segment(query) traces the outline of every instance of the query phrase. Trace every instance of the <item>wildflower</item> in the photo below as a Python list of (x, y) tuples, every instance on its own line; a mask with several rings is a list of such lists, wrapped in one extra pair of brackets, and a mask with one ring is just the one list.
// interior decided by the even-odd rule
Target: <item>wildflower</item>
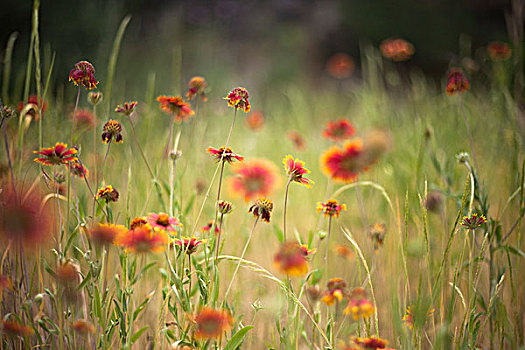
[(372, 349), (376, 350), (377, 349), (383, 349), (387, 350), (386, 346), (387, 346), (388, 342), (385, 340), (375, 336), (372, 336), (368, 338), (352, 337), (350, 343), (352, 347), (349, 349), (357, 349), (361, 350)]
[(7, 336), (15, 337), (19, 336), (24, 337), (32, 335), (34, 333), (33, 329), (28, 326), (23, 325), (14, 320), (13, 321), (5, 320), (0, 320), (0, 334), (3, 334)]
[(375, 309), (373, 303), (366, 298), (366, 291), (362, 288), (358, 287), (353, 290), (350, 296), (350, 299), (348, 304), (344, 310), (344, 314), (351, 314), (354, 320), (358, 320), (364, 318), (368, 318), (374, 313)]
[(154, 230), (147, 224), (135, 228), (119, 235), (113, 244), (126, 248), (127, 252), (143, 253), (156, 252), (164, 251), (166, 245), (168, 242), (168, 236), (164, 230)]
[(110, 201), (112, 202), (116, 202), (119, 198), (119, 192), (110, 185), (107, 186), (99, 189), (96, 198), (101, 198), (105, 200), (107, 205)]
[(405, 61), (411, 58), (414, 53), (414, 46), (410, 43), (403, 39), (398, 38), (396, 39), (387, 39), (383, 41), (380, 45), (380, 49), (384, 57), (390, 59), (394, 61)]
[(92, 64), (86, 61), (81, 61), (75, 64), (75, 68), (70, 71), (69, 77), (69, 81), (73, 81), (73, 83), (77, 86), (83, 85), (85, 88), (90, 90), (96, 88), (98, 83), (94, 76), (95, 70)]
[(3, 290), (8, 289), (10, 289), (10, 291), (13, 287), (13, 285), (11, 277), (8, 275), (0, 275), (0, 297), (1, 295)]
[[(417, 318), (419, 322), (419, 320), (417, 316), (419, 315), (414, 315), (414, 312), (412, 306), (408, 306), (405, 314), (402, 319), (408, 327), (412, 330), (414, 326), (415, 321)], [(423, 324), (427, 320), (425, 319), (427, 318), (431, 318), (433, 316), (435, 309), (431, 308), (427, 313), (426, 311), (426, 317), (424, 320), (421, 320)]]
[(147, 224), (148, 223), (145, 217), (135, 217), (130, 223), (130, 229), (133, 230), (137, 228)]
[(202, 100), (203, 102), (207, 102), (207, 97), (205, 95), (205, 90), (207, 87), (207, 83), (206, 83), (204, 78), (202, 77), (197, 76), (192, 78), (191, 78), (188, 85), (189, 85), (189, 89), (186, 95), (187, 100), (192, 100), (195, 96), (199, 96)]
[(341, 142), (348, 139), (354, 135), (356, 130), (352, 125), (349, 120), (345, 119), (341, 119), (336, 121), (329, 121), (326, 126), (323, 132), (323, 137), (331, 140), (335, 142)]
[(90, 236), (91, 240), (97, 244), (104, 245), (108, 245), (113, 244), (115, 240), (118, 236), (127, 233), (127, 228), (122, 225), (106, 224), (100, 223), (88, 231)]
[(311, 172), (304, 167), (304, 163), (298, 159), (294, 159), (292, 155), (287, 155), (283, 160), (285, 170), (291, 181), (304, 185), (307, 187), (311, 187), (314, 182), (311, 180), (302, 176), (309, 173)]
[(436, 213), (440, 213), (443, 209), (443, 196), (440, 192), (436, 191), (431, 191), (433, 192), (428, 193), (426, 198), (424, 202), (424, 207), (429, 211)]
[(460, 94), (470, 89), (470, 85), (467, 79), (464, 74), (461, 70), (456, 68), (452, 68), (447, 75), (447, 80), (446, 93), (449, 95)]
[(176, 121), (179, 122), (184, 121), (194, 114), (194, 111), (190, 108), (190, 104), (184, 102), (180, 96), (173, 97), (171, 96), (160, 96), (156, 98), (160, 104), (160, 108), (165, 111), (174, 115)]
[(152, 228), (156, 228), (170, 232), (176, 233), (176, 227), (182, 227), (182, 223), (175, 217), (171, 217), (167, 214), (161, 212), (157, 214), (155, 213), (148, 213), (148, 217), (146, 219), (149, 224)]
[(237, 87), (230, 92), (225, 98), (227, 100), (228, 106), (233, 107), (236, 109), (240, 109), (247, 113), (250, 111), (250, 104), (248, 100), (249, 96), (248, 92), (245, 88), (241, 87)]
[(115, 143), (121, 143), (123, 142), (123, 138), (121, 133), (122, 131), (122, 127), (120, 123), (118, 121), (110, 119), (110, 120), (105, 123), (103, 127), (102, 140), (105, 143), (110, 143), (113, 138), (115, 138)]
[(67, 166), (69, 169), (72, 175), (81, 178), (87, 177), (89, 173), (87, 168), (81, 163), (77, 160), (68, 163)]
[(329, 58), (326, 65), (326, 69), (329, 74), (333, 77), (338, 79), (342, 79), (347, 78), (354, 72), (355, 64), (353, 58), (347, 54), (343, 53), (336, 53)]
[(374, 249), (377, 254), (378, 251), (380, 246), (384, 245), (383, 244), (384, 239), (386, 231), (386, 226), (385, 224), (381, 222), (377, 222), (369, 227), (369, 231), (368, 234), (371, 240), (373, 241), (374, 245)]
[(306, 258), (307, 257), (314, 253), (317, 250), (314, 248), (310, 249), (307, 244), (300, 244), (299, 246), (303, 252), (303, 254)]
[(96, 105), (102, 101), (103, 97), (103, 96), (102, 92), (89, 92), (88, 95), (88, 100), (91, 104), (96, 106)]
[(79, 109), (74, 116), (72, 113), (71, 117), (72, 119), (74, 118), (77, 125), (81, 127), (92, 128), (95, 126), (96, 122), (95, 123), (95, 118), (93, 114), (90, 110), (86, 109)]
[(360, 158), (361, 166), (365, 169), (377, 162), (379, 158), (387, 152), (391, 147), (392, 142), (390, 134), (388, 132), (378, 129), (369, 132), (363, 137), (362, 150), (362, 154)]
[(507, 43), (499, 41), (491, 41), (487, 46), (487, 51), (490, 58), (494, 61), (500, 61), (507, 60), (512, 54), (512, 49)]
[(328, 289), (324, 292), (322, 298), (321, 296), (321, 301), (328, 305), (328, 306), (332, 305), (336, 301), (341, 302), (346, 293), (345, 290), (347, 286), (345, 281), (340, 278), (334, 278), (329, 280), (327, 284)]
[(298, 151), (303, 151), (306, 147), (306, 142), (303, 136), (298, 132), (294, 130), (292, 130), (287, 133), (287, 138), (292, 142), (294, 146)]
[(260, 197), (262, 198), (257, 199), (254, 204), (250, 207), (248, 212), (253, 214), (254, 217), (260, 218), (264, 221), (268, 223), (270, 222), (271, 211), (273, 210), (273, 204), (271, 200), (265, 197)]
[(57, 142), (55, 146), (47, 148), (43, 148), (39, 151), (33, 151), (33, 153), (42, 155), (44, 157), (37, 158), (33, 160), (44, 165), (48, 165), (53, 166), (57, 165), (66, 164), (77, 159), (76, 155), (78, 151), (74, 148), (67, 149), (67, 144)]
[(323, 216), (328, 217), (339, 217), (342, 210), (346, 210), (347, 209), (345, 204), (339, 204), (337, 200), (333, 199), (329, 199), (326, 203), (318, 202), (317, 205), (317, 212), (319, 213), (323, 213)]
[(363, 166), (361, 157), (362, 153), (362, 143), (360, 139), (352, 142), (347, 142), (342, 149), (337, 146), (332, 146), (329, 150), (325, 151), (321, 157), (322, 171), (336, 182), (349, 183), (355, 181), (360, 173), (358, 172), (365, 170)]
[(129, 117), (134, 111), (137, 105), (137, 103), (136, 101), (133, 101), (129, 102), (124, 102), (122, 106), (118, 104), (115, 110), (116, 113), (121, 113)]
[[(24, 101), (20, 101), (17, 108), (18, 112), (21, 113), (28, 105), (32, 105), (32, 109), (36, 112), (40, 109), (42, 113), (46, 110), (47, 106), (47, 103), (41, 99), (39, 102), (37, 95), (30, 95), (29, 97), (28, 95), (27, 103), (24, 103)], [(38, 113), (33, 113), (31, 114), (33, 118), (33, 119), (38, 120), (39, 116)]]
[(304, 253), (304, 250), (295, 242), (285, 242), (281, 247), (274, 257), (274, 266), (280, 271), (288, 275), (295, 276), (300, 276), (305, 275), (308, 271), (308, 262)]
[(466, 228), (470, 230), (474, 230), (476, 229), (487, 222), (487, 221), (486, 217), (482, 215), (478, 215), (477, 213), (473, 213), (470, 217), (464, 216), (462, 221), (462, 225), (466, 227)]
[(232, 204), (232, 203), (227, 201), (221, 200), (217, 202), (217, 208), (219, 212), (220, 213), (224, 215), (231, 213), (232, 209), (233, 211)]
[(239, 161), (243, 161), (244, 159), (245, 158), (233, 152), (230, 147), (224, 148), (224, 145), (222, 148), (216, 149), (212, 147), (208, 147), (206, 151), (211, 155), (219, 162), (221, 161), (230, 163), (230, 164), (236, 160)]
[(194, 316), (194, 320), (197, 329), (195, 333), (195, 337), (199, 339), (205, 339), (220, 338), (224, 332), (227, 332), (231, 327), (233, 323), (233, 320), (230, 314), (226, 311), (213, 309), (208, 307), (204, 307), (199, 313)]
[(182, 237), (181, 239), (177, 238), (174, 239), (172, 243), (173, 243), (180, 247), (180, 249), (184, 252), (189, 255), (195, 253), (198, 248), (199, 245), (203, 244), (207, 241), (206, 240), (202, 240), (195, 237)]
[(49, 206), (40, 207), (44, 199), (38, 191), (33, 191), (24, 195), (23, 202), (19, 193), (25, 193), (23, 192), (16, 193), (9, 187), (5, 187), (0, 194), (0, 239), (7, 241), (13, 241), (17, 244), (23, 244), (24, 246), (35, 247), (41, 245), (47, 241), (50, 236), (53, 229), (53, 217)]
[(352, 261), (354, 258), (354, 253), (352, 249), (344, 245), (339, 244), (334, 248), (335, 252), (337, 255), (345, 258), (350, 261)]
[(80, 277), (80, 270), (79, 266), (68, 260), (59, 264), (56, 269), (55, 273), (57, 280), (65, 284), (73, 282), (78, 282)]
[(229, 179), (229, 185), (231, 192), (235, 195), (240, 195), (244, 196), (245, 201), (250, 201), (249, 200), (259, 196), (266, 196), (273, 192), (280, 183), (278, 175), (277, 168), (269, 161), (261, 159), (251, 159), (253, 160), (235, 164), (232, 169), (234, 176)]
[(245, 122), (249, 129), (253, 131), (259, 131), (263, 128), (265, 123), (265, 118), (264, 116), (261, 112), (257, 111), (251, 113), (246, 117)]
[(79, 319), (72, 323), (72, 329), (76, 332), (82, 335), (93, 334), (95, 330), (94, 326), (88, 321), (84, 319)]
[(307, 287), (305, 291), (308, 298), (310, 300), (315, 303), (320, 300), (321, 296), (321, 293), (319, 287), (316, 285), (317, 286), (313, 286)]
[(204, 233), (210, 233), (212, 228), (215, 227), (214, 229), (214, 233), (217, 234), (220, 232), (218, 226), (216, 226), (214, 221), (212, 220), (210, 220), (206, 225), (201, 228), (201, 232)]

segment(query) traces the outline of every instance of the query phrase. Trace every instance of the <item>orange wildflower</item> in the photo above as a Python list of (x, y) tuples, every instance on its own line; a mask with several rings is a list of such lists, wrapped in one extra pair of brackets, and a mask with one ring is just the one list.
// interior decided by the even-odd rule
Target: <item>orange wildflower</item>
[(339, 146), (332, 146), (329, 150), (325, 151), (321, 157), (321, 164), (323, 172), (333, 180), (336, 182), (349, 183), (354, 181), (358, 178), (359, 172), (365, 170), (361, 160), (362, 148), (362, 144), (361, 140), (356, 140), (351, 142), (347, 142), (341, 149)]
[(198, 248), (199, 245), (203, 244), (207, 241), (206, 240), (202, 240), (195, 237), (182, 237), (181, 239), (177, 238), (173, 239), (172, 243), (173, 243), (180, 247), (181, 251), (184, 252), (189, 255), (195, 253)]
[(132, 101), (130, 102), (124, 102), (122, 106), (121, 105), (117, 105), (116, 109), (115, 107), (115, 112), (118, 113), (125, 114), (123, 115), (129, 116), (133, 113), (138, 103), (137, 101)]
[(105, 200), (106, 204), (110, 202), (114, 202), (118, 201), (119, 197), (119, 192), (110, 185), (107, 186), (99, 189), (96, 198), (101, 198)]
[(194, 335), (198, 339), (205, 339), (220, 338), (224, 332), (227, 332), (231, 327), (233, 323), (233, 320), (230, 314), (226, 311), (213, 309), (208, 307), (204, 307), (199, 313), (194, 316), (194, 321), (196, 325), (196, 331)]
[(273, 210), (273, 204), (271, 200), (265, 197), (260, 197), (262, 198), (257, 199), (254, 204), (250, 207), (248, 212), (253, 214), (253, 216), (259, 218), (259, 217), (264, 221), (268, 223), (270, 222), (271, 211)]
[(251, 107), (249, 101), (248, 102), (249, 95), (248, 91), (242, 87), (237, 87), (228, 93), (228, 95), (224, 98), (227, 100), (228, 106), (232, 107), (236, 109), (240, 109), (247, 113), (250, 111)]
[(67, 144), (57, 142), (54, 147), (44, 148), (38, 151), (33, 151), (33, 153), (42, 155), (43, 157), (38, 158), (34, 159), (34, 161), (44, 165), (52, 166), (57, 165), (66, 164), (77, 159), (77, 150), (74, 148), (67, 149)]
[(326, 126), (323, 132), (324, 137), (331, 140), (335, 142), (341, 142), (348, 139), (354, 135), (356, 130), (352, 125), (347, 119), (341, 119), (336, 121), (329, 121)]
[(491, 41), (487, 46), (487, 51), (490, 58), (494, 61), (499, 61), (506, 60), (511, 57), (512, 53), (512, 49), (511, 48), (507, 43), (499, 41)]
[(305, 275), (308, 271), (308, 262), (304, 253), (304, 251), (298, 243), (294, 242), (286, 242), (285, 244), (281, 245), (281, 247), (274, 257), (274, 266), (280, 271), (288, 275), (295, 276), (299, 277)]
[(199, 96), (202, 100), (203, 102), (207, 102), (207, 98), (205, 94), (205, 89), (207, 88), (207, 84), (204, 78), (202, 77), (197, 76), (192, 78), (191, 78), (188, 85), (189, 85), (189, 89), (186, 95), (187, 100), (192, 100), (195, 96)]
[(75, 161), (68, 162), (67, 166), (69, 169), (72, 175), (81, 178), (87, 177), (89, 173), (87, 168), (78, 160), (73, 160)]
[(96, 123), (95, 118), (93, 114), (90, 110), (86, 109), (79, 109), (74, 116), (72, 113), (71, 118), (75, 118), (75, 123), (80, 127), (92, 128), (94, 127)]
[(346, 289), (347, 285), (345, 281), (340, 278), (334, 278), (329, 280), (327, 284), (327, 290), (323, 294), (320, 300), (329, 306), (333, 304), (335, 301), (340, 302), (342, 301), (343, 297), (347, 294)]
[(253, 131), (258, 131), (262, 129), (264, 127), (265, 123), (265, 118), (262, 112), (256, 111), (251, 113), (246, 117), (245, 122), (249, 129)]
[(154, 230), (147, 224), (128, 231), (118, 236), (115, 241), (116, 245), (126, 248), (127, 252), (143, 253), (156, 252), (160, 252), (164, 250), (168, 242), (168, 234), (163, 230)]
[(467, 79), (464, 74), (461, 70), (456, 68), (452, 68), (447, 75), (447, 80), (446, 93), (449, 95), (460, 94), (470, 89), (470, 85)]
[(310, 173), (310, 171), (304, 167), (304, 163), (298, 159), (294, 159), (292, 155), (287, 155), (283, 160), (284, 168), (291, 181), (304, 185), (307, 187), (311, 187), (311, 184), (315, 184), (313, 181), (303, 176), (304, 175)]
[(219, 162), (221, 161), (231, 163), (236, 160), (239, 161), (243, 161), (244, 157), (233, 152), (230, 147), (224, 148), (224, 145), (222, 148), (216, 149), (212, 147), (208, 147), (206, 151)]
[(394, 61), (405, 61), (411, 58), (414, 53), (414, 46), (410, 43), (403, 39), (398, 38), (396, 39), (387, 39), (383, 41), (380, 45), (380, 49), (384, 57), (390, 59)]
[(352, 74), (355, 68), (355, 64), (353, 58), (347, 54), (343, 53), (336, 53), (329, 58), (326, 65), (326, 69), (329, 74), (333, 77), (338, 79), (342, 79), (347, 78)]
[(160, 96), (156, 98), (160, 104), (160, 108), (165, 111), (169, 113), (174, 115), (176, 121), (179, 122), (187, 120), (191, 116), (195, 113), (191, 108), (190, 104), (183, 101), (180, 96), (172, 97), (174, 96)]
[(115, 139), (115, 143), (123, 143), (123, 138), (121, 133), (122, 131), (122, 127), (120, 123), (118, 121), (110, 119), (110, 120), (105, 123), (103, 127), (102, 140), (105, 143), (110, 143), (113, 138)]
[(176, 227), (182, 227), (182, 223), (178, 219), (174, 217), (170, 217), (167, 213), (149, 213), (146, 219), (150, 226), (155, 229), (156, 228), (170, 232), (176, 233)]
[(342, 210), (346, 210), (347, 209), (345, 204), (339, 204), (337, 200), (333, 199), (329, 199), (326, 203), (318, 202), (317, 205), (317, 212), (319, 213), (323, 213), (323, 216), (328, 217), (339, 217)]
[(74, 331), (82, 335), (93, 334), (95, 330), (94, 326), (88, 321), (84, 319), (79, 319), (74, 322), (73, 321), (72, 327)]
[(100, 223), (88, 231), (91, 238), (96, 244), (105, 245), (113, 244), (115, 240), (118, 236), (127, 233), (127, 228), (122, 225), (106, 224)]
[(252, 159), (252, 160), (234, 164), (232, 168), (233, 176), (229, 178), (228, 185), (233, 195), (243, 196), (246, 202), (258, 196), (269, 196), (276, 188), (280, 183), (277, 169), (273, 163), (263, 159)]
[(294, 146), (298, 151), (303, 151), (306, 147), (306, 142), (303, 136), (298, 132), (294, 130), (292, 130), (287, 133), (287, 138), (292, 142)]
[(3, 334), (7, 336), (16, 337), (18, 336), (23, 337), (29, 336), (34, 333), (33, 329), (28, 326), (23, 325), (18, 322), (14, 320), (10, 321), (11, 320), (0, 320), (0, 334)]

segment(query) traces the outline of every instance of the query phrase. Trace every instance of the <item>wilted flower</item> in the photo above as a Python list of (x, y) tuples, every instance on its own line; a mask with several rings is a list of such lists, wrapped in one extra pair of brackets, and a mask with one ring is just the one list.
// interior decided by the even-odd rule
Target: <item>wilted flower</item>
[(338, 146), (332, 146), (329, 150), (325, 151), (321, 157), (321, 164), (323, 172), (333, 180), (336, 182), (349, 183), (355, 181), (359, 174), (359, 172), (364, 170), (361, 157), (363, 151), (362, 148), (362, 140), (356, 140), (352, 142), (348, 142), (341, 148)]
[(127, 252), (145, 253), (154, 252), (160, 252), (164, 250), (168, 242), (168, 238), (167, 233), (163, 230), (154, 230), (147, 224), (128, 231), (118, 236), (115, 241), (115, 245), (125, 247)]
[(353, 58), (347, 54), (343, 53), (336, 53), (329, 58), (326, 65), (326, 69), (329, 74), (333, 77), (339, 79), (348, 78), (354, 72), (355, 64)]
[(170, 217), (167, 213), (148, 213), (148, 217), (146, 219), (149, 224), (152, 228), (156, 228), (170, 232), (176, 233), (176, 227), (182, 227), (182, 223), (178, 219), (174, 217)]
[(334, 278), (329, 280), (327, 284), (327, 290), (323, 294), (320, 300), (329, 306), (331, 305), (336, 301), (341, 302), (343, 298), (346, 294), (346, 289), (347, 285), (345, 281), (340, 278)]
[(335, 142), (341, 142), (348, 139), (354, 135), (356, 130), (352, 125), (349, 120), (345, 119), (341, 119), (336, 121), (329, 121), (326, 126), (323, 132), (324, 137), (331, 140)]
[(251, 113), (246, 117), (245, 122), (249, 129), (253, 131), (258, 131), (262, 129), (264, 127), (265, 123), (265, 118), (262, 112), (256, 111)]
[(494, 61), (498, 61), (507, 60), (512, 54), (512, 49), (507, 43), (499, 41), (491, 41), (487, 46), (487, 51), (490, 58)]
[(173, 243), (180, 247), (181, 251), (184, 252), (189, 255), (195, 253), (199, 245), (203, 244), (207, 241), (206, 240), (202, 240), (195, 237), (182, 237), (181, 239), (177, 238), (173, 239), (172, 243)]
[(169, 113), (174, 115), (176, 121), (179, 122), (184, 121), (194, 114), (194, 112), (191, 108), (190, 104), (184, 102), (180, 96), (172, 97), (174, 96), (160, 96), (156, 98), (160, 104), (160, 108), (165, 111)]
[(403, 39), (398, 38), (396, 39), (387, 39), (383, 41), (380, 45), (380, 49), (384, 57), (390, 59), (394, 61), (405, 61), (412, 57), (414, 53), (414, 46), (410, 43)]
[(252, 160), (234, 164), (232, 170), (234, 176), (229, 179), (229, 187), (233, 195), (243, 196), (246, 202), (256, 197), (270, 195), (276, 188), (281, 183), (278, 174), (278, 170), (274, 164), (264, 159), (252, 159)]
[(72, 323), (72, 329), (76, 332), (82, 335), (93, 334), (95, 330), (94, 326), (88, 321), (84, 319), (79, 319)]
[(97, 244), (104, 245), (108, 245), (113, 244), (115, 240), (118, 236), (127, 233), (127, 228), (122, 225), (106, 224), (100, 223), (88, 231), (90, 236), (91, 240)]
[(96, 106), (96, 105), (102, 101), (103, 97), (103, 96), (102, 92), (98, 92), (89, 92), (88, 95), (88, 100), (91, 104)]
[(294, 159), (292, 155), (287, 155), (283, 160), (284, 168), (291, 181), (304, 185), (307, 187), (311, 187), (314, 182), (311, 180), (303, 176), (304, 175), (310, 173), (310, 171), (304, 167), (304, 163), (298, 159)]
[(293, 146), (299, 151), (303, 151), (306, 147), (306, 142), (303, 136), (298, 132), (294, 130), (292, 130), (287, 133), (287, 137), (291, 142), (292, 140)]
[(241, 87), (237, 87), (230, 92), (225, 99), (227, 100), (228, 106), (233, 107), (237, 110), (237, 109), (241, 109), (246, 113), (250, 111), (250, 104), (248, 100), (249, 96), (248, 92), (245, 88)]
[(378, 251), (380, 246), (382, 246), (386, 232), (386, 226), (385, 224), (381, 222), (377, 222), (369, 227), (369, 231), (368, 234), (374, 245), (374, 249), (377, 254)]
[(464, 216), (462, 221), (462, 225), (466, 227), (466, 228), (470, 230), (474, 230), (476, 229), (487, 222), (487, 221), (486, 217), (482, 215), (478, 215), (477, 213), (473, 213), (470, 217)]
[(248, 212), (253, 213), (253, 216), (259, 218), (268, 223), (270, 222), (271, 211), (273, 210), (273, 204), (271, 200), (265, 197), (260, 197), (262, 198), (257, 199), (254, 204), (250, 207)]
[(202, 100), (203, 102), (207, 102), (207, 97), (205, 95), (205, 90), (207, 86), (207, 83), (206, 83), (204, 78), (202, 77), (197, 76), (192, 78), (191, 78), (188, 85), (189, 85), (189, 89), (186, 95), (187, 100), (192, 100), (195, 96), (199, 96)]
[(219, 162), (220, 161), (231, 163), (230, 164), (236, 160), (239, 161), (243, 161), (244, 157), (233, 152), (230, 147), (224, 148), (224, 145), (222, 148), (216, 149), (212, 147), (208, 147), (206, 151)]
[(467, 79), (464, 74), (461, 70), (456, 68), (452, 68), (447, 75), (447, 80), (446, 93), (449, 95), (460, 94), (470, 89), (470, 85)]
[(72, 175), (81, 178), (87, 177), (89, 173), (87, 169), (79, 160), (75, 160), (68, 163), (67, 166), (69, 169)]
[(124, 102), (122, 106), (118, 104), (115, 110), (116, 113), (121, 113), (129, 117), (134, 111), (137, 105), (137, 103), (136, 101), (133, 101), (129, 102)]
[(277, 269), (283, 273), (293, 276), (300, 276), (305, 275), (308, 271), (308, 262), (304, 253), (304, 251), (298, 243), (294, 242), (285, 242), (280, 248), (274, 257), (274, 265)]
[(227, 332), (231, 327), (233, 323), (233, 320), (230, 314), (226, 311), (213, 309), (208, 307), (204, 307), (201, 311), (194, 316), (194, 320), (197, 329), (195, 333), (195, 337), (199, 339), (205, 339), (220, 338), (224, 332)]
[(24, 337), (32, 335), (34, 333), (33, 329), (28, 326), (24, 326), (15, 320), (0, 320), (0, 334), (3, 334), (7, 336), (14, 337)]
[(37, 162), (46, 165), (54, 166), (55, 165), (66, 164), (77, 159), (76, 155), (78, 151), (74, 148), (67, 149), (67, 144), (57, 142), (55, 146), (47, 148), (43, 148), (39, 151), (33, 151), (33, 153), (42, 155), (44, 157), (37, 158), (33, 160)]
[(107, 186), (99, 189), (96, 198), (101, 198), (105, 200), (106, 204), (110, 202), (116, 202), (119, 198), (119, 192), (110, 185)]
[(72, 114), (71, 116), (72, 120), (74, 118), (77, 125), (81, 127), (91, 128), (95, 126), (96, 122), (95, 121), (95, 117), (91, 111), (87, 109), (80, 109), (76, 111), (76, 114)]
[(113, 138), (115, 138), (115, 143), (121, 143), (123, 142), (123, 138), (121, 133), (122, 131), (122, 127), (120, 123), (118, 121), (110, 119), (110, 120), (105, 123), (103, 127), (102, 139), (104, 143), (110, 143)]
[(323, 216), (328, 217), (339, 217), (342, 210), (346, 210), (347, 209), (345, 204), (339, 204), (337, 200), (333, 199), (329, 199), (326, 203), (318, 202), (317, 205), (317, 212), (319, 213), (323, 213)]
[(70, 71), (69, 77), (69, 81), (73, 81), (74, 84), (78, 86), (82, 85), (86, 88), (90, 90), (96, 88), (98, 83), (94, 76), (95, 71), (93, 65), (86, 61), (81, 61), (75, 64), (75, 68)]
[(221, 200), (217, 202), (217, 208), (219, 212), (220, 213), (224, 215), (231, 213), (232, 209), (232, 203), (227, 201)]

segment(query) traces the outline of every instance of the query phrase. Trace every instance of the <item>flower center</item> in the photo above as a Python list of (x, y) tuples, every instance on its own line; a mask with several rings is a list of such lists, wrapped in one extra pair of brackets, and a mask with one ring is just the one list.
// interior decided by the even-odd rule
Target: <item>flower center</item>
[(166, 214), (160, 214), (156, 222), (158, 222), (156, 223), (165, 227), (169, 226), (170, 223), (169, 220), (170, 219), (168, 215)]

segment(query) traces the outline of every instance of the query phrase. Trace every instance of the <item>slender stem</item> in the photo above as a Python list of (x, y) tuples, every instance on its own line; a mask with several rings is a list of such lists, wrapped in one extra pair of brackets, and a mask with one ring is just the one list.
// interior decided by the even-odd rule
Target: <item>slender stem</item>
[(474, 151), (473, 142), (473, 136), (468, 122), (463, 100), (461, 96), (459, 94), (459, 98), (461, 110), (464, 121), (466, 128), (469, 141), (470, 148), (470, 152), (471, 152), (476, 170), (479, 170), (476, 156)]
[[(72, 186), (75, 198), (76, 213), (78, 224), (80, 225), (81, 222), (79, 210), (78, 195), (77, 197), (76, 189), (74, 184), (73, 177), (70, 177), (71, 185)], [(82, 233), (79, 229), (79, 234), (80, 234), (84, 250), (84, 252), (87, 252), (87, 250), (84, 238)]]
[(79, 100), (81, 88), (81, 85), (79, 85), (77, 94), (76, 101), (73, 114), (72, 126), (71, 130), (70, 141), (70, 145), (74, 144), (73, 143), (73, 138), (76, 122), (76, 116)]
[(170, 121), (169, 132), (167, 141), (166, 146), (164, 152), (164, 156), (167, 157), (169, 153), (169, 149), (171, 141), (173, 131), (173, 127), (175, 118), (173, 116)]
[[(110, 148), (111, 144), (111, 142), (108, 142), (108, 145), (103, 162), (101, 168), (100, 173), (100, 177), (103, 182), (104, 179), (104, 175), (103, 177), (104, 172), (104, 168), (106, 163)], [(100, 184), (101, 183), (97, 183), (97, 189)]]
[(147, 167), (148, 171), (153, 179), (155, 179), (155, 176), (149, 164), (141, 146), (137, 137), (133, 122), (130, 115), (128, 115), (128, 119), (130, 123), (132, 131), (133, 136), (138, 148), (145, 163)]
[(223, 219), (224, 214), (222, 213), (221, 213), (218, 236), (216, 246), (216, 252), (215, 261), (215, 265), (217, 265), (219, 249), (221, 236), (222, 227)]
[(244, 258), (245, 253), (253, 235), (254, 231), (259, 219), (259, 217), (257, 217), (255, 221), (247, 241), (245, 245), (233, 275), (231, 279), (228, 287), (225, 293), (223, 304), (225, 303), (230, 290), (233, 284), (233, 282), (240, 267), (241, 263)]
[[(219, 179), (218, 191), (216, 203), (215, 214), (215, 219), (212, 225), (216, 227), (217, 223), (218, 211), (217, 204), (219, 203), (220, 199), (221, 187), (222, 183), (223, 173), (225, 162), (226, 161), (221, 161), (221, 169)], [(225, 148), (223, 153), (225, 152), (226, 148)]]
[(7, 133), (6, 129), (7, 123), (2, 126), (4, 139), (6, 151), (6, 154), (11, 177), (11, 182), (14, 196), (15, 195), (16, 197), (16, 190), (14, 174), (11, 158), (10, 152), (8, 139), (7, 137)]
[(326, 246), (324, 258), (324, 266), (325, 264), (324, 270), (324, 272), (327, 276), (327, 258), (329, 250), (329, 244), (331, 232), (331, 230), (332, 216), (329, 217), (328, 232)]
[(60, 203), (59, 192), (59, 185), (56, 181), (56, 166), (54, 166), (54, 173), (53, 180), (52, 180), (56, 187), (56, 198), (57, 208), (59, 215), (59, 225), (58, 229), (59, 241), (59, 252), (62, 253), (62, 216)]
[(289, 187), (289, 186), (291, 182), (292, 178), (291, 175), (287, 183), (285, 194), (284, 204), (283, 223), (283, 234), (284, 240), (283, 244), (286, 243), (287, 239), (286, 230), (286, 219), (287, 207), (287, 203)]
[(95, 125), (93, 128), (93, 160), (94, 178), (97, 184), (99, 179), (98, 177), (97, 164), (98, 155), (97, 152), (97, 147), (98, 131), (97, 127), (98, 122), (96, 109), (96, 105), (93, 105), (93, 112)]
[(188, 274), (189, 284), (188, 293), (188, 297), (192, 298), (191, 297), (192, 284), (191, 267), (191, 254), (187, 254), (188, 256), (189, 269), (187, 270), (189, 271)]

